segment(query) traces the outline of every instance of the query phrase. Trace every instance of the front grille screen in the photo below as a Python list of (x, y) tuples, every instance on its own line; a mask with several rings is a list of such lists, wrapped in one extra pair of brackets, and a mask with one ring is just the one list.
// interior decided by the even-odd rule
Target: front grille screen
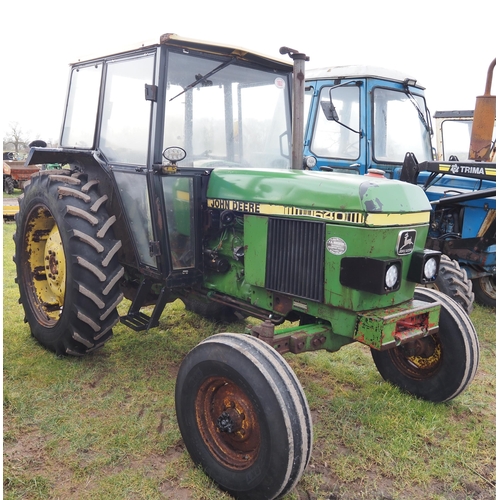
[(266, 289), (320, 302), (323, 302), (324, 276), (325, 223), (287, 219), (269, 218), (266, 266)]

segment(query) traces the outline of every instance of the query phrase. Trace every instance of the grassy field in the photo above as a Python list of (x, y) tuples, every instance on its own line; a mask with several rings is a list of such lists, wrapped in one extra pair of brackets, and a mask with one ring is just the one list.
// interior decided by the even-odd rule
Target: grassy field
[(14, 189), (14, 192), (10, 194), (8, 194), (4, 192), (3, 194), (3, 198), (14, 199), (20, 196), (21, 193), (22, 195), (22, 190), (18, 189)]
[[(12, 259), (14, 223), (4, 223), (3, 265), (4, 273), (3, 334), (4, 356), (4, 473), (4, 499), (161, 499), (188, 500), (229, 499), (191, 462), (178, 431), (174, 407), (174, 390), (176, 374), (183, 356), (203, 338), (220, 331), (244, 331), (244, 323), (221, 326), (202, 319), (186, 311), (180, 301), (167, 306), (158, 328), (145, 333), (136, 333), (121, 325), (114, 328), (115, 336), (104, 348), (82, 359), (57, 357), (39, 346), (31, 337), (20, 306)], [(358, 344), (347, 346), (337, 353), (318, 352), (286, 357), (300, 379), (309, 401), (314, 422), (314, 447), (311, 462), (298, 486), (286, 499), (384, 500), (483, 500), (495, 498), (495, 334), (496, 312), (476, 306), (472, 315), (481, 343), (481, 361), (477, 377), (467, 391), (449, 403), (437, 405), (418, 400), (403, 394), (383, 381), (375, 368), (368, 349)], [(126, 312), (128, 304), (119, 306)]]

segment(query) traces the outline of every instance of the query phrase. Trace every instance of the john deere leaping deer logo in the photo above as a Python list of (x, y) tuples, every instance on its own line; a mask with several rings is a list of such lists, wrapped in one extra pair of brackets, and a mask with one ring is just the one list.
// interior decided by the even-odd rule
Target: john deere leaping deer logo
[(396, 250), (397, 255), (407, 255), (412, 253), (415, 244), (416, 236), (416, 230), (408, 230), (399, 232)]

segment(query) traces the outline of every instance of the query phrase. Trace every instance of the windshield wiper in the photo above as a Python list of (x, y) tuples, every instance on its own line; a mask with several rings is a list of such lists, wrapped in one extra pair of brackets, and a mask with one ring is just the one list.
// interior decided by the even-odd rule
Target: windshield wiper
[[(432, 137), (433, 131), (432, 127), (429, 122), (424, 115), (417, 102), (414, 96), (411, 92), (409, 87), (408, 79), (403, 82), (404, 91), (407, 96), (417, 111), (418, 115), (426, 130)], [(428, 109), (426, 108), (428, 115)]]
[(226, 67), (234, 62), (235, 58), (234, 57), (218, 66), (206, 74), (202, 76), (200, 75), (196, 75), (196, 80), (192, 83), (188, 85), (185, 89), (175, 96), (168, 101), (171, 101), (183, 94), (200, 83), (204, 81), (209, 77), (220, 71)]

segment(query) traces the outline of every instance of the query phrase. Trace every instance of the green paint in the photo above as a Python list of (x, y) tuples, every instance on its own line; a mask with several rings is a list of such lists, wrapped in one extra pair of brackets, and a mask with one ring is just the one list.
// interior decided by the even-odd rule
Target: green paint
[(406, 277), (410, 265), (411, 255), (401, 256), (396, 255), (396, 246), (399, 233), (406, 229), (414, 229), (417, 233), (415, 249), (420, 249), (424, 248), (428, 229), (427, 225), (380, 228), (372, 228), (335, 225), (326, 225), (326, 239), (327, 243), (331, 238), (345, 242), (345, 252), (338, 256), (326, 250), (325, 254), (325, 302), (333, 306), (356, 311), (368, 310), (372, 308), (387, 307), (411, 299), (414, 293), (415, 283), (410, 282), (403, 279), (399, 290), (385, 295), (377, 295), (342, 286), (340, 282), (340, 271), (342, 259), (346, 257), (368, 257), (383, 259), (402, 258), (402, 276)]
[(267, 247), (267, 237), (268, 217), (262, 217), (245, 215), (244, 220), (244, 232), (245, 254), (245, 279), (249, 284), (261, 287), (264, 287), (265, 281)]
[[(276, 331), (275, 339), (278, 344), (287, 343), (293, 334), (303, 340), (303, 350), (325, 349), (334, 352), (345, 344), (356, 340), (376, 348), (393, 343), (399, 320), (413, 316), (423, 305), (413, 300), (415, 284), (406, 280), (412, 255), (397, 255), (397, 243), (400, 232), (411, 229), (416, 231), (415, 251), (424, 249), (428, 228), (427, 223), (411, 224), (383, 225), (383, 215), (398, 215), (427, 213), (429, 206), (427, 199), (420, 188), (402, 182), (363, 176), (351, 176), (302, 171), (271, 171), (219, 168), (211, 173), (207, 196), (210, 210), (229, 211), (236, 213), (235, 223), (214, 234), (207, 247), (229, 262), (231, 267), (227, 273), (218, 273), (206, 268), (204, 286), (209, 290), (236, 298), (279, 316), (290, 310), (316, 318), (317, 324)], [(323, 218), (325, 251), (324, 264), (324, 303), (273, 292), (265, 289), (269, 217), (319, 220), (316, 216), (287, 211), (285, 207), (316, 207), (334, 214), (359, 212), (363, 218), (353, 221), (341, 217)], [(399, 290), (380, 295), (357, 290), (340, 284), (341, 260), (347, 257), (369, 257), (381, 260), (400, 259), (402, 264), (401, 285)], [(439, 313), (439, 307), (427, 305), (422, 314), (428, 315), (431, 324)], [(381, 214), (377, 227), (371, 227), (366, 224), (368, 214)], [(242, 246), (244, 250), (244, 259), (235, 258), (236, 250)], [(319, 348), (314, 342), (320, 333), (325, 337)], [(416, 328), (407, 335), (422, 335), (421, 329)], [(282, 259), (288, 259), (286, 249)]]
[[(247, 202), (301, 207), (307, 209), (317, 209), (360, 212), (401, 214), (430, 211), (430, 206), (427, 198), (421, 189), (410, 184), (383, 178), (376, 178), (365, 176), (346, 175), (313, 171), (242, 169), (218, 168), (211, 173), (207, 197), (218, 200), (235, 200)], [(231, 203), (224, 208), (235, 209)]]
[(426, 318), (428, 329), (431, 329), (439, 324), (439, 316), (440, 308), (438, 304), (431, 304), (424, 302), (414, 300), (409, 304), (405, 304), (392, 308), (384, 310), (374, 310), (359, 315), (357, 327), (354, 339), (376, 349), (380, 349), (385, 346), (392, 347), (399, 345), (400, 341), (395, 335), (396, 331), (402, 330), (402, 337), (409, 337), (421, 334), (422, 330), (420, 326), (410, 329), (402, 329), (397, 323), (408, 319), (410, 310), (415, 311), (411, 314), (422, 315)]

